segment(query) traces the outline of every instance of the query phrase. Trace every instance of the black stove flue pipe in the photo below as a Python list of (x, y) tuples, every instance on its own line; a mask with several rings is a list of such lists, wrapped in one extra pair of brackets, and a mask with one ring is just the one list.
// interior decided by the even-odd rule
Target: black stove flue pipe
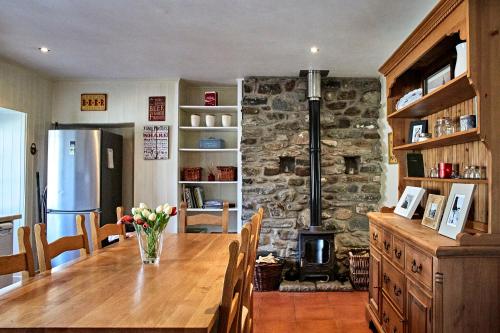
[(307, 76), (308, 82), (309, 117), (309, 137), (310, 171), (310, 230), (322, 229), (321, 216), (321, 152), (320, 133), (321, 129), (320, 122), (321, 79), (321, 77), (328, 75), (328, 71), (320, 70), (301, 70), (299, 76)]

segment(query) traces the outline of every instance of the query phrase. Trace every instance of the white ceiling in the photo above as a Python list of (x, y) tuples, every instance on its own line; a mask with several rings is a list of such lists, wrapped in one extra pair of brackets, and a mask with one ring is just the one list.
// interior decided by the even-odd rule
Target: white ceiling
[[(438, 0), (205, 0), (0, 0), (0, 56), (58, 79), (171, 78), (179, 77), (202, 81), (225, 81), (249, 75), (283, 76), (298, 75), (298, 70), (312, 67), (331, 70), (335, 76), (378, 76), (377, 69), (434, 6)], [(52, 51), (48, 54), (41, 54), (37, 48), (41, 46), (48, 46)], [(310, 54), (309, 49), (313, 44), (321, 49), (317, 55)]]

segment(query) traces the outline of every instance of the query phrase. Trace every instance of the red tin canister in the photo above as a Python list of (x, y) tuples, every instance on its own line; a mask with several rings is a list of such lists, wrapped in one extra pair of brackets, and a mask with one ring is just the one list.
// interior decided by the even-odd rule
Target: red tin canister
[(441, 162), (439, 164), (439, 178), (451, 178), (453, 166), (451, 163), (447, 163)]

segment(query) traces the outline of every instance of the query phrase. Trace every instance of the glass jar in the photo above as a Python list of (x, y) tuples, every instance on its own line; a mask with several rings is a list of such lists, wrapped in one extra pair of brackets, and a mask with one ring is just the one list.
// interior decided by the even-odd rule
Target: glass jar
[(456, 127), (456, 122), (454, 122), (451, 118), (447, 117), (444, 117), (446, 118), (442, 118), (441, 131), (441, 135), (449, 135), (455, 133)]
[(438, 119), (437, 119), (435, 124), (434, 127), (434, 137), (436, 138), (441, 136), (442, 134), (442, 130), (443, 120), (444, 119), (440, 118)]
[(469, 166), (465, 166), (464, 168), (463, 177), (464, 179), (468, 179), (470, 174), (470, 170)]
[(477, 179), (481, 179), (481, 173), (480, 168), (476, 166), (475, 168), (474, 166), (473, 173), (473, 177), (471, 178)]
[(439, 174), (438, 173), (438, 169), (433, 167), (433, 168), (430, 169), (429, 176), (431, 178), (438, 178)]

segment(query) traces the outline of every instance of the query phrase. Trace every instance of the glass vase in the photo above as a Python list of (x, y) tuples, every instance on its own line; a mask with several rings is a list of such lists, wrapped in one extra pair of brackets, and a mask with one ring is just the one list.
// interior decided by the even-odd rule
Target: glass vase
[(162, 251), (163, 239), (164, 231), (158, 231), (150, 230), (146, 231), (141, 227), (139, 225), (139, 230), (136, 230), (138, 241), (142, 262), (145, 264), (155, 264), (160, 262), (161, 253)]

